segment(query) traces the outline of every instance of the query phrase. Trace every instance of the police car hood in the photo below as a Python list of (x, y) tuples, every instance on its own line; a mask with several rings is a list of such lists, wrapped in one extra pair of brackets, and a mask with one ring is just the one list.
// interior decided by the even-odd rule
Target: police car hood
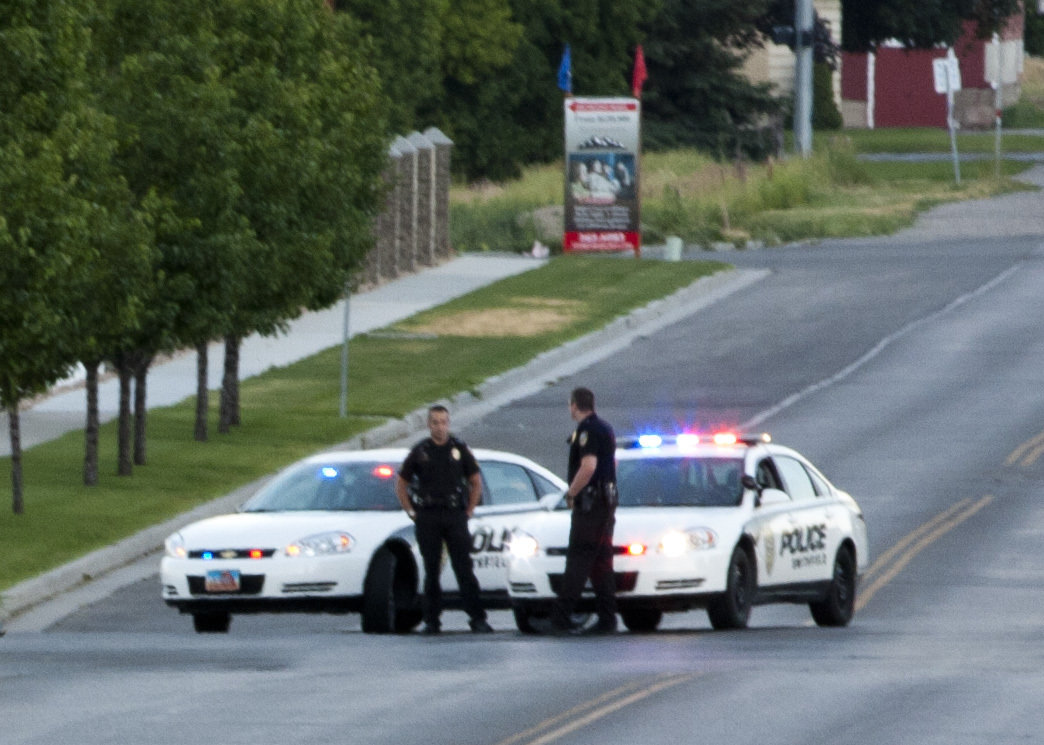
[(187, 550), (202, 550), (220, 548), (281, 548), (290, 543), (306, 537), (329, 531), (345, 531), (362, 544), (382, 540), (391, 533), (411, 523), (403, 512), (355, 511), (291, 511), (286, 512), (245, 512), (214, 517), (190, 524), (179, 531)]

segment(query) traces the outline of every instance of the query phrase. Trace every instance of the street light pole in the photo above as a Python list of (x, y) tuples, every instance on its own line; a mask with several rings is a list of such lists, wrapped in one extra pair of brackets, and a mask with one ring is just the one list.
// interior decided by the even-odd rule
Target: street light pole
[(795, 96), (794, 129), (796, 147), (801, 157), (807, 157), (811, 154), (812, 142), (813, 37), (814, 16), (812, 0), (795, 0)]

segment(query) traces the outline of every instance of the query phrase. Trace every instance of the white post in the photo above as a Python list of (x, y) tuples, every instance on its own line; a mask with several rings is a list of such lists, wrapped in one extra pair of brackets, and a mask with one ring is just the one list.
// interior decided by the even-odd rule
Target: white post
[(347, 418), (348, 382), (348, 359), (349, 329), (350, 287), (350, 282), (346, 282), (344, 302), (343, 331), (341, 377), (340, 418)]
[(813, 50), (812, 39), (814, 18), (812, 0), (798, 0), (795, 4), (795, 113), (794, 126), (795, 140), (798, 151), (804, 158), (811, 154), (812, 140), (812, 126)]
[(994, 83), (995, 91), (995, 178), (1000, 179), (1001, 142), (1002, 138), (1002, 119), (1004, 72), (1002, 51), (1003, 45), (1000, 34), (995, 32), (993, 36), (993, 41), (996, 46), (996, 75)]
[(957, 122), (953, 114), (954, 104), (954, 92), (961, 88), (958, 63), (952, 47), (947, 51), (946, 80), (947, 120), (949, 130), (956, 185), (960, 185), (961, 179), (956, 137)]

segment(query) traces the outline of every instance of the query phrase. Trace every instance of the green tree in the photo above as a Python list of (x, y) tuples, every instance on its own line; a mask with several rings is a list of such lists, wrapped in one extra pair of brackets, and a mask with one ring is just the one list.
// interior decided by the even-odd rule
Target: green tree
[(643, 99), (643, 137), (648, 146), (654, 148), (692, 146), (730, 157), (739, 149), (755, 152), (769, 144), (762, 143), (755, 133), (766, 117), (779, 113), (780, 105), (767, 84), (752, 84), (739, 69), (748, 51), (764, 42), (756, 24), (767, 12), (767, 0), (738, 3), (727, 0), (664, 0), (661, 11), (643, 25), (645, 54), (649, 76)]
[(897, 39), (908, 48), (930, 48), (938, 44), (952, 44), (961, 36), (963, 20), (978, 21), (978, 34), (988, 36), (1002, 25), (1006, 18), (1021, 11), (1021, 0), (933, 0), (929, 2), (910, 2), (906, 0), (842, 0), (842, 49), (859, 52), (871, 50), (886, 40)]
[(815, 130), (838, 130), (842, 128), (843, 122), (842, 116), (835, 102), (833, 90), (833, 72), (827, 63), (815, 62), (813, 68), (813, 84), (812, 125)]
[(1026, 53), (1033, 56), (1044, 56), (1044, 15), (1037, 10), (1033, 0), (1025, 0), (1025, 24), (1024, 41)]
[[(365, 62), (377, 70), (388, 104), (389, 125), (394, 132), (404, 133), (413, 129), (422, 129), (431, 124), (430, 116), (441, 107), (444, 91), (443, 42), (446, 17), (457, 17), (456, 24), (473, 24), (473, 19), (469, 15), (459, 12), (453, 0), (336, 0), (334, 7), (359, 21), (361, 33), (371, 39)], [(488, 32), (478, 31), (478, 38), (485, 38), (495, 33), (495, 29)]]
[(85, 4), (55, 0), (6, 0), (0, 4), (0, 140), (0, 282), (5, 289), (0, 296), (0, 400), (7, 411), (11, 433), (13, 509), (16, 514), (24, 510), (18, 404), (23, 398), (41, 392), (58, 380), (112, 328), (133, 325), (137, 303), (134, 279), (145, 259), (145, 226), (130, 207), (129, 195), (110, 165), (115, 139), (112, 120), (91, 106), (87, 69), (90, 41)]
[(640, 40), (639, 20), (655, 10), (660, 0), (511, 0), (511, 19), (520, 32), (515, 35), (507, 25), (497, 38), (511, 55), (510, 64), (502, 65), (500, 59), (492, 59), (484, 67), (476, 69), (474, 80), (452, 76), (446, 78), (446, 98), (437, 125), (455, 141), (454, 166), (470, 178), (505, 178), (517, 175), (523, 163), (549, 160), (562, 155), (562, 93), (557, 86), (557, 72), (565, 44), (571, 45), (575, 95), (628, 95), (635, 47)]
[(131, 472), (131, 383), (155, 354), (171, 347), (192, 346), (201, 354), (195, 437), (206, 440), (207, 387), (205, 362), (208, 342), (223, 335), (229, 314), (224, 292), (235, 281), (235, 267), (227, 260), (252, 240), (249, 228), (234, 208), (242, 192), (235, 167), (237, 155), (231, 90), (223, 79), (219, 60), (227, 31), (216, 12), (221, 3), (187, 0), (174, 4), (151, 0), (111, 0), (96, 34), (106, 76), (99, 84), (107, 108), (120, 122), (120, 145), (117, 162), (138, 202), (152, 206), (157, 257), (153, 264), (153, 296), (149, 298), (148, 333), (106, 351), (120, 373), (120, 397), (118, 473)]
[(376, 72), (365, 64), (368, 50), (354, 21), (347, 14), (327, 12), (321, 3), (308, 0), (257, 0), (225, 4), (222, 25), (236, 31), (221, 48), (225, 82), (234, 93), (235, 147), (239, 194), (234, 207), (251, 238), (228, 255), (233, 280), (224, 287), (228, 312), (219, 429), (239, 423), (238, 350), (241, 339), (252, 333), (273, 334), (304, 310), (326, 308), (341, 296), (352, 274), (372, 246), (372, 227), (380, 198), (380, 176), (387, 163), (387, 134)]

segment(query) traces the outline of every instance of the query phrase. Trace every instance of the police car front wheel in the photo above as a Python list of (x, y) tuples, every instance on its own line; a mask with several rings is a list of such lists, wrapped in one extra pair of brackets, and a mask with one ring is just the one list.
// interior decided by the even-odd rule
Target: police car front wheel
[(746, 628), (749, 622), (755, 586), (754, 566), (751, 558), (741, 546), (737, 546), (734, 550), (728, 567), (725, 591), (708, 605), (707, 611), (712, 627), (719, 630)]
[(227, 633), (230, 627), (231, 617), (230, 613), (218, 611), (219, 612), (201, 612), (193, 613), (193, 622), (194, 630), (198, 633)]
[(663, 615), (661, 610), (653, 608), (633, 608), (620, 611), (620, 615), (624, 625), (629, 631), (638, 633), (655, 631), (661, 622)]
[(847, 626), (854, 615), (856, 588), (856, 561), (851, 551), (847, 546), (843, 546), (838, 551), (835, 561), (832, 579), (824, 600), (808, 604), (816, 625), (828, 627), (840, 627)]

